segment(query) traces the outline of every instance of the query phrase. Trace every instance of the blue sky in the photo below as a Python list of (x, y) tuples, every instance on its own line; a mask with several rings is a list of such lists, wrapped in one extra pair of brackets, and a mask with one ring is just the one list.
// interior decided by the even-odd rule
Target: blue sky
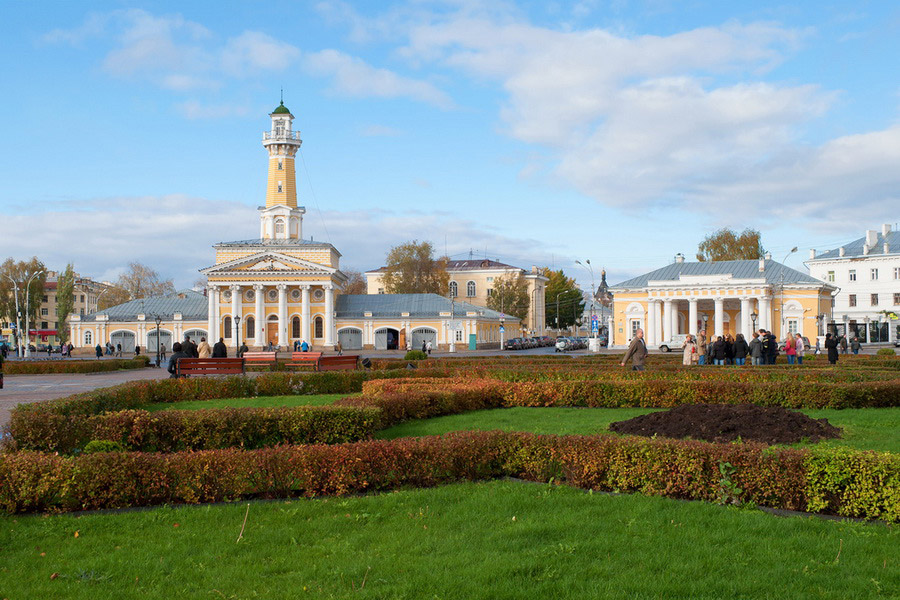
[(264, 201), (266, 156), (260, 141), (281, 90), (304, 140), (297, 176), (300, 201), (307, 209), (304, 235), (332, 242), (343, 254), (343, 267), (364, 270), (380, 266), (390, 246), (412, 239), (427, 239), (456, 258), (487, 256), (520, 266), (545, 265), (563, 268), (588, 287), (591, 278), (575, 259), (608, 269), (610, 284), (664, 265), (679, 251), (691, 258), (700, 240), (716, 227), (758, 228), (777, 261), (798, 245), (788, 264), (801, 269), (810, 248), (830, 249), (900, 218), (900, 84), (896, 62), (900, 49), (900, 6), (893, 2), (753, 2), (629, 0), (517, 3), (419, 0), (406, 3), (296, 2), (3, 2), (0, 42), (5, 91), (0, 97), (0, 209), (5, 255), (38, 256), (55, 269), (72, 260), (82, 274), (111, 280), (131, 261), (145, 262), (181, 286), (191, 285), (213, 260), (212, 243), (257, 235), (256, 207)]

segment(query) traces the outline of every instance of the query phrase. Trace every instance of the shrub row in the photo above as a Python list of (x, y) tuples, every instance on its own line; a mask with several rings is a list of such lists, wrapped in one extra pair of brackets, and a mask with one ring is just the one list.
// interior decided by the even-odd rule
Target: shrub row
[(29, 422), (31, 427), (19, 430), (6, 446), (9, 451), (32, 450), (65, 453), (77, 452), (93, 441), (103, 440), (121, 444), (125, 449), (154, 452), (169, 452), (236, 447), (257, 448), (282, 444), (339, 443), (369, 439), (381, 426), (380, 411), (373, 408), (357, 408), (317, 406), (311, 407), (255, 408), (231, 408), (207, 410), (177, 410), (150, 412), (143, 410), (126, 410), (91, 416), (48, 414), (43, 419)]
[(6, 375), (29, 374), (85, 373), (91, 373), (115, 371), (123, 369), (136, 369), (148, 367), (150, 358), (143, 356), (132, 359), (84, 360), (68, 360), (64, 359), (56, 360), (25, 360), (7, 361), (4, 365), (4, 371)]
[(334, 445), (284, 446), (254, 450), (230, 449), (172, 453), (103, 452), (72, 457), (33, 452), (0, 455), (0, 505), (6, 512), (63, 511), (222, 501), (250, 497), (342, 495), (510, 476), (545, 482), (554, 481), (594, 490), (630, 492), (697, 500), (740, 503), (894, 521), (900, 520), (900, 457), (891, 454), (845, 450), (777, 450), (754, 444), (723, 444), (608, 436), (542, 436), (496, 432), (465, 432), (451, 435)]

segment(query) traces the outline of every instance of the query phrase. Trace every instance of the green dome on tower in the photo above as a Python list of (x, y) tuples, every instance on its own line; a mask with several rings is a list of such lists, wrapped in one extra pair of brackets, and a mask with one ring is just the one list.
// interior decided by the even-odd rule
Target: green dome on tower
[(284, 105), (283, 101), (282, 101), (279, 106), (275, 108), (272, 114), (290, 114), (290, 110)]

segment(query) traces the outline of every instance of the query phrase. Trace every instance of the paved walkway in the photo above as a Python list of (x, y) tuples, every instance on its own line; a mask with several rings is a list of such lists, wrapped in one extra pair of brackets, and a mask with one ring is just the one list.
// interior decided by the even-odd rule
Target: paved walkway
[(0, 392), (0, 429), (7, 424), (13, 407), (19, 404), (43, 401), (110, 386), (130, 381), (166, 378), (169, 374), (165, 369), (147, 368), (141, 369), (85, 374), (4, 375), (4, 387)]

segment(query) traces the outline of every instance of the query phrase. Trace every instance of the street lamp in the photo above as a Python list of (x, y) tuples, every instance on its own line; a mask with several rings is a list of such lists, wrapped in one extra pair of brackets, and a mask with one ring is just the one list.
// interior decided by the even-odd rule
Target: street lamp
[(707, 323), (709, 318), (708, 314), (704, 313), (701, 318), (703, 322), (703, 330), (705, 333), (706, 339), (710, 341), (711, 337), (709, 334), (707, 327)]
[(785, 266), (784, 264), (789, 256), (797, 251), (798, 247), (795, 246), (786, 254), (782, 262), (782, 267), (780, 277), (780, 285), (781, 289), (780, 294), (780, 302), (781, 324), (779, 335), (784, 338), (785, 335), (785, 330), (786, 322), (784, 312), (784, 288)]
[(241, 316), (237, 315), (233, 317), (234, 325), (234, 334), (235, 348), (236, 356), (239, 352), (240, 344), (240, 326)]
[(26, 288), (25, 315), (25, 328), (26, 340), (24, 354), (25, 357), (31, 357), (30, 346), (30, 341), (28, 337), (29, 329), (29, 317), (30, 295), (30, 287), (34, 278), (44, 272), (43, 270), (39, 270), (32, 274), (27, 281)]
[(752, 322), (752, 329), (755, 333), (756, 329), (756, 322), (759, 315), (755, 312), (752, 312), (750, 315)]
[(566, 292), (561, 292), (556, 295), (556, 307), (555, 322), (557, 333), (557, 337), (560, 331), (559, 304), (559, 300), (560, 296)]
[(594, 307), (595, 293), (594, 276), (591, 264), (589, 259), (585, 259), (585, 264), (578, 260), (574, 262), (590, 271), (591, 279), (591, 305), (590, 309), (591, 317), (591, 338), (595, 338), (594, 325)]
[(162, 319), (159, 315), (155, 315), (156, 331), (156, 365), (158, 369), (161, 365), (160, 340), (160, 326)]

